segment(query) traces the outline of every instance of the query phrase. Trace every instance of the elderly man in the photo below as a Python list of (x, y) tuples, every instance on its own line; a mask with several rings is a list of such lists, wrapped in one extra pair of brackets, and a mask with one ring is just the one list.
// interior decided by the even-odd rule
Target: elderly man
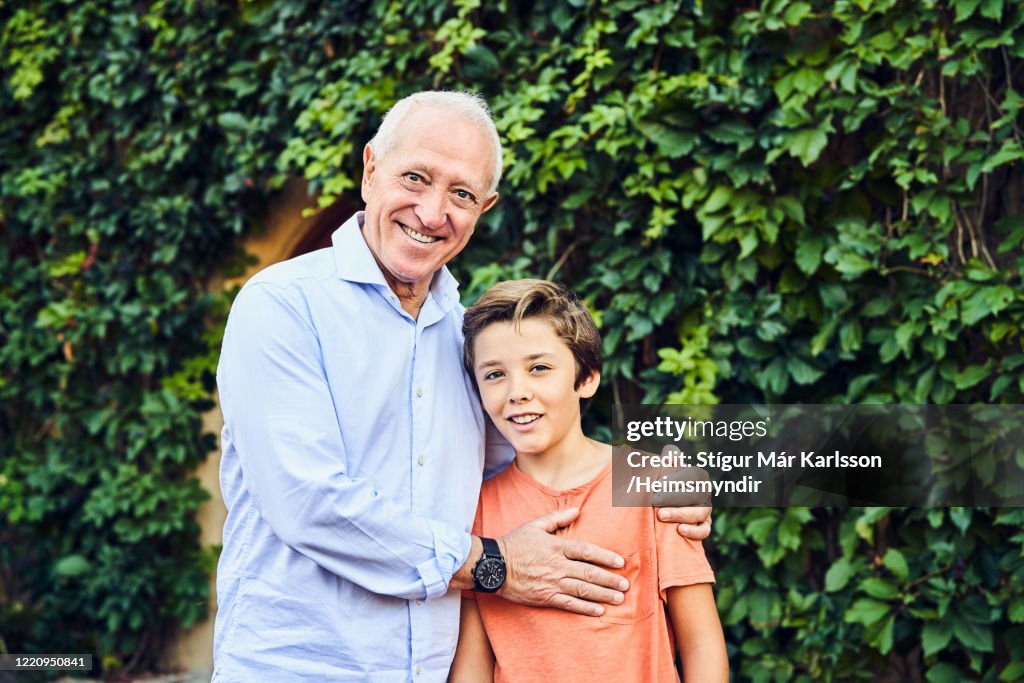
[[(444, 681), (457, 642), (460, 601), (458, 589), (498, 591), (510, 600), (600, 615), (603, 603), (618, 603), (629, 584), (613, 571), (623, 560), (609, 551), (551, 533), (575, 519), (576, 509), (558, 510), (495, 541), (469, 535), (483, 472), (498, 472), (511, 458), (511, 450), (490, 435), (473, 389), (461, 366), (461, 309), (455, 281), (444, 266), (465, 247), (480, 216), (494, 205), (501, 168), (500, 142), (483, 99), (464, 93), (421, 92), (400, 101), (386, 116), (376, 137), (365, 147), (362, 195), (366, 208), (335, 231), (331, 247), (272, 266), (249, 280), (235, 301), (225, 334), (218, 379), (223, 416), (221, 483), (228, 512), (219, 567), (214, 681)], [(699, 539), (709, 533), (708, 508), (662, 510), (662, 517), (694, 525), (687, 534)]]

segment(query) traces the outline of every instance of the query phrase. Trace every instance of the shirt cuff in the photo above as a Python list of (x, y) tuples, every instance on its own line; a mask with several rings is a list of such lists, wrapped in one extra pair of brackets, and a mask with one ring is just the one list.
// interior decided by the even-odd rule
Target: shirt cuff
[(430, 599), (447, 594), (449, 584), (454, 574), (467, 560), (471, 547), (471, 536), (464, 532), (454, 530), (451, 526), (431, 521), (429, 523), (434, 536), (435, 557), (419, 565), (417, 570), (423, 583), (426, 599)]

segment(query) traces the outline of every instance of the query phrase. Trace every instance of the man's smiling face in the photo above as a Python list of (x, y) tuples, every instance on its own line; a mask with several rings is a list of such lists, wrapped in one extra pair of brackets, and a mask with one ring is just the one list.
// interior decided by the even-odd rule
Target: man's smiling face
[(425, 299), (434, 273), (465, 247), (481, 214), (492, 207), (498, 195), (488, 192), (495, 161), (493, 146), (481, 127), (436, 107), (420, 106), (408, 113), (383, 157), (377, 156), (368, 144), (364, 150), (362, 196), (366, 206), (363, 234), (392, 289), (401, 296)]

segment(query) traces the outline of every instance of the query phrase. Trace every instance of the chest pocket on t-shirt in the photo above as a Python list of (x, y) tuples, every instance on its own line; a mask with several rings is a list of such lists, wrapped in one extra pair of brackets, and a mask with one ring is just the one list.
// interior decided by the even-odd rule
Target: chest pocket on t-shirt
[(657, 568), (654, 564), (652, 548), (644, 548), (624, 558), (624, 567), (620, 570), (613, 570), (630, 581), (630, 588), (625, 593), (625, 601), (619, 605), (605, 605), (605, 613), (599, 618), (605, 622), (619, 624), (633, 624), (652, 615), (656, 606), (660, 604), (660, 599), (656, 584)]

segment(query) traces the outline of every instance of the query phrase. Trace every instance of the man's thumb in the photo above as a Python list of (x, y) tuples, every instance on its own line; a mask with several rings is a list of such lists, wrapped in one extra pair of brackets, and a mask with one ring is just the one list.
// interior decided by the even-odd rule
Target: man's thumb
[(563, 510), (554, 511), (534, 520), (530, 525), (538, 527), (549, 533), (553, 533), (558, 529), (567, 526), (575, 520), (579, 513), (579, 509), (575, 507), (571, 507)]

